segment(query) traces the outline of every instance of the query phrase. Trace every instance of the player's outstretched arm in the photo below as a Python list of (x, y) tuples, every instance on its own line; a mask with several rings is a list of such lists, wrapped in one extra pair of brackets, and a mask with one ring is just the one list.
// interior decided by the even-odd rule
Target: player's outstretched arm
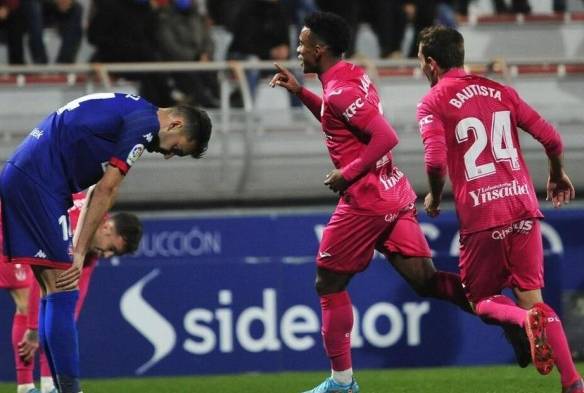
[(313, 114), (320, 122), (320, 111), (322, 103), (322, 99), (318, 96), (302, 86), (299, 83), (293, 74), (286, 68), (277, 63), (273, 63), (278, 72), (273, 77), (269, 83), (269, 87), (281, 86), (293, 94), (297, 95), (303, 103)]
[(302, 87), (297, 80), (293, 74), (286, 68), (275, 62), (274, 65), (278, 71), (273, 77), (269, 83), (270, 87), (280, 86), (286, 89), (293, 94), (299, 94), (302, 88)]
[(570, 179), (563, 169), (562, 159), (562, 155), (551, 155), (549, 158), (549, 165), (550, 171), (547, 184), (547, 193), (546, 200), (551, 201), (553, 206), (557, 208), (563, 205), (569, 203), (569, 201), (575, 199), (575, 189)]

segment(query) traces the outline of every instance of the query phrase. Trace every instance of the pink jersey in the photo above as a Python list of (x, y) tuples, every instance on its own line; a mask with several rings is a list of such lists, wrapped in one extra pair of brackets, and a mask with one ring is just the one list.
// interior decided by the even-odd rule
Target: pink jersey
[(409, 182), (403, 173), (393, 165), (390, 149), (397, 144), (397, 135), (383, 116), (381, 104), (377, 91), (370, 79), (359, 67), (341, 60), (320, 76), (323, 87), (323, 99), (304, 88), (299, 96), (304, 103), (321, 122), (326, 141), (326, 145), (335, 168), (340, 169), (344, 178), (352, 183), (339, 201), (339, 206), (357, 214), (376, 215), (400, 210), (415, 201), (416, 196)]
[(523, 219), (542, 216), (529, 172), (521, 152), (518, 135), (518, 127), (529, 133), (544, 145), (548, 155), (560, 154), (562, 150), (561, 138), (555, 129), (532, 108), (522, 100), (514, 89), (483, 77), (467, 74), (461, 68), (449, 70), (423, 99), (418, 106), (417, 115), (425, 150), (426, 171), (444, 174), (448, 170), (452, 185), (456, 207), (462, 233), (470, 233), (508, 224)]

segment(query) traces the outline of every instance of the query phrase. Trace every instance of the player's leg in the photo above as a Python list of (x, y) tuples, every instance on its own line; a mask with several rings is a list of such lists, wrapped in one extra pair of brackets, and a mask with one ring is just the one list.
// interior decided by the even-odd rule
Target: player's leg
[(473, 313), (462, 286), (460, 276), (455, 273), (440, 271), (436, 269), (431, 258), (431, 252), (426, 239), (417, 220), (415, 208), (413, 208), (401, 213), (390, 226), (382, 239), (382, 243), (378, 247), (386, 256), (388, 260), (396, 270), (420, 296), (436, 298), (454, 303), (466, 312)]
[(57, 385), (60, 393), (78, 393), (80, 389), (79, 376), (79, 355), (77, 330), (74, 315), (79, 294), (79, 290), (69, 291), (62, 291), (56, 288), (56, 280), (62, 270), (33, 265), (35, 276), (39, 277), (48, 294), (43, 298), (44, 304), (42, 317), (45, 351), (49, 359), (49, 363), (53, 365), (53, 378)]
[(324, 346), (331, 365), (331, 377), (309, 392), (317, 393), (334, 392), (358, 392), (359, 388), (353, 377), (353, 369), (351, 355), (351, 333), (353, 325), (353, 315), (351, 299), (346, 288), (354, 274), (363, 270), (367, 267), (373, 255), (374, 246), (379, 234), (387, 225), (383, 218), (376, 217), (360, 216), (335, 212), (324, 231), (317, 257), (317, 266), (316, 291), (320, 298), (322, 317), (322, 326), (321, 330)]
[(515, 226), (521, 230), (515, 231), (509, 240), (512, 244), (510, 259), (510, 269), (512, 273), (512, 285), (520, 306), (529, 310), (528, 323), (528, 334), (530, 338), (534, 363), (540, 372), (551, 370), (551, 366), (545, 363), (546, 358), (547, 344), (553, 353), (553, 360), (561, 376), (561, 382), (564, 389), (581, 382), (581, 377), (577, 370), (571, 357), (571, 353), (561, 321), (556, 312), (548, 305), (544, 303), (540, 289), (543, 285), (543, 248), (539, 220), (523, 220)]
[(71, 259), (68, 251), (71, 244), (68, 225), (68, 209), (70, 200), (46, 191), (30, 181), (19, 169), (8, 164), (4, 167), (0, 181), (0, 192), (2, 198), (5, 252), (14, 263), (25, 261), (34, 266), (37, 282), (47, 291), (45, 310), (43, 319), (45, 336), (43, 342), (47, 344), (46, 350), (54, 362), (56, 382), (61, 385), (59, 389), (61, 393), (79, 393), (79, 364), (77, 344), (77, 334), (74, 318), (75, 303), (78, 296), (77, 291), (62, 292), (56, 291), (55, 280), (59, 272), (71, 266)]
[(9, 291), (16, 305), (16, 310), (13, 321), (12, 330), (12, 344), (16, 369), (17, 385), (17, 393), (23, 393), (34, 392), (35, 387), (33, 377), (34, 361), (25, 362), (19, 354), (19, 347), (18, 345), (25, 335), (27, 328), (27, 320), (28, 288), (16, 288)]
[(92, 274), (95, 266), (88, 266), (83, 268), (79, 281), (79, 299), (78, 299), (75, 311), (75, 320), (77, 321), (84, 304), (88, 291), (91, 279)]

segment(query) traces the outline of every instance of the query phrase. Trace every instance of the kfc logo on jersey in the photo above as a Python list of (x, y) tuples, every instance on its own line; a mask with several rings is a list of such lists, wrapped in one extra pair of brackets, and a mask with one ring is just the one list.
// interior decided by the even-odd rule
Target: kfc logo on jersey
[(364, 103), (361, 97), (358, 97), (353, 103), (349, 105), (343, 113), (343, 115), (348, 122), (356, 113), (358, 109), (363, 107)]
[(133, 147), (128, 156), (126, 160), (127, 164), (131, 166), (139, 159), (142, 154), (144, 150), (144, 145), (142, 144), (138, 144)]
[(419, 126), (421, 130), (425, 125), (431, 124), (433, 121), (433, 115), (428, 115), (424, 117), (419, 121)]

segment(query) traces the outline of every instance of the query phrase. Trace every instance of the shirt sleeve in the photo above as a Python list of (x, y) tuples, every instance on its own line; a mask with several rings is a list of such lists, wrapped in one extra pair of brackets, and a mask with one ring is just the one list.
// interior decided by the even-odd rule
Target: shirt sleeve
[(303, 103), (313, 114), (320, 122), (321, 116), (322, 99), (311, 91), (304, 87), (302, 87), (298, 97)]
[(159, 123), (155, 112), (151, 110), (132, 111), (124, 117), (124, 125), (113, 155), (110, 159), (109, 164), (116, 167), (125, 175), (136, 161), (140, 158), (146, 147), (153, 139), (153, 135), (159, 132)]
[(348, 124), (350, 129), (355, 129), (370, 137), (367, 145), (356, 159), (341, 169), (341, 173), (346, 180), (350, 182), (366, 171), (399, 143), (397, 134), (390, 124), (383, 116), (378, 106), (369, 100), (367, 96), (359, 90), (352, 88), (344, 89), (340, 88), (329, 94), (328, 105), (335, 115), (342, 119)]
[(508, 91), (514, 100), (517, 126), (530, 134), (543, 145), (548, 156), (559, 156), (563, 150), (563, 143), (560, 135), (553, 125), (543, 118), (539, 113), (523, 100), (513, 88), (507, 87)]
[(439, 115), (426, 101), (422, 101), (417, 108), (416, 117), (419, 125), (419, 129), (422, 139), (424, 147), (424, 156), (426, 172), (436, 174), (441, 176), (445, 176), (447, 171), (447, 148), (445, 136), (445, 131), (443, 123)]

